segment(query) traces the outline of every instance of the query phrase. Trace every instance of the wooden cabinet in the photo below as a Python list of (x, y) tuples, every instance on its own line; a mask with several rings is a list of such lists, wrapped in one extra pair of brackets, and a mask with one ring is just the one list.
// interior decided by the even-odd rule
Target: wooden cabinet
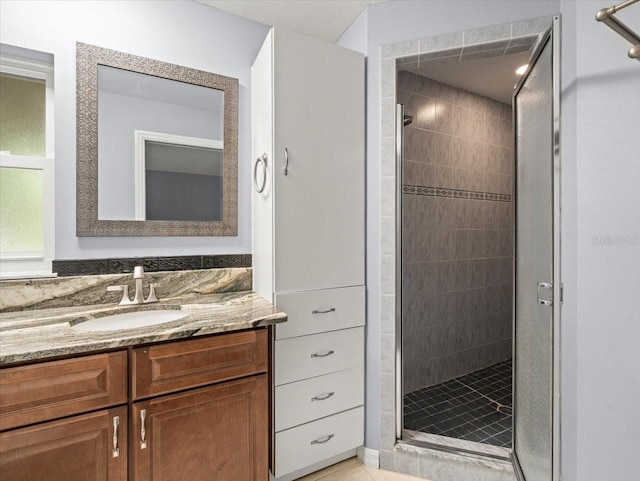
[(192, 481), (230, 480), (237, 481), (266, 481), (268, 470), (268, 428), (267, 397), (267, 375), (263, 374), (236, 381), (223, 383), (208, 387), (134, 403), (133, 410), (133, 435), (132, 452), (134, 467), (134, 481), (173, 481), (182, 479)]
[[(123, 351), (4, 368), (0, 370), (0, 478), (12, 481), (127, 481), (129, 471), (133, 481), (217, 480), (250, 481), (267, 481), (269, 455), (268, 330), (258, 329), (138, 347)], [(126, 392), (128, 383), (132, 386), (131, 395)]]
[(28, 427), (17, 429), (0, 434), (0, 476), (7, 481), (127, 481), (127, 407), (120, 407), (71, 417), (56, 421), (43, 423)]
[[(277, 28), (271, 30), (252, 67), (252, 153), (256, 163), (253, 170), (257, 187), (252, 194), (254, 290), (288, 313), (288, 323), (276, 328), (274, 382), (275, 419), (273, 436), (275, 448), (271, 468), (277, 481), (288, 481), (354, 454), (363, 441), (365, 287), (364, 282), (365, 167), (364, 152), (364, 57), (356, 52)], [(288, 396), (293, 393), (313, 407), (300, 416), (288, 416)], [(352, 370), (349, 385), (336, 373)], [(349, 436), (345, 435), (344, 420), (350, 421)], [(317, 376), (324, 377), (321, 383), (306, 382)]]
[(242, 378), (205, 387), (134, 402), (132, 412), (132, 448), (134, 481), (171, 481), (182, 479), (193, 481), (227, 480), (242, 481), (266, 481), (268, 474), (268, 406), (267, 357), (268, 341), (266, 328), (199, 339), (156, 345), (134, 349), (134, 374), (132, 378), (134, 400), (153, 394), (169, 393), (190, 386), (198, 386), (222, 380)]

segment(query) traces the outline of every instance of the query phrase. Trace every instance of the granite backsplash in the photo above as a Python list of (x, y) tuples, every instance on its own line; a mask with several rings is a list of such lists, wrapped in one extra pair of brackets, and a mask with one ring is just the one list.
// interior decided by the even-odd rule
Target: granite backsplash
[[(0, 312), (10, 312), (23, 310), (44, 309), (85, 305), (108, 304), (115, 305), (120, 301), (121, 292), (107, 292), (107, 286), (128, 284), (131, 297), (135, 289), (132, 274), (108, 274), (38, 279), (10, 280), (0, 282)], [(193, 294), (207, 294), (246, 291), (252, 291), (252, 268), (237, 268), (205, 269), (155, 272), (145, 272), (144, 283), (144, 294), (148, 293), (149, 283), (156, 283), (156, 294), (161, 301), (165, 298), (173, 298)]]

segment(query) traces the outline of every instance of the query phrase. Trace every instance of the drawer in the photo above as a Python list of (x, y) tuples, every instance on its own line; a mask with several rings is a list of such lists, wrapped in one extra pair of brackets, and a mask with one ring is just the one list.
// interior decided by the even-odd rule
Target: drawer
[(267, 329), (259, 329), (197, 339), (193, 339), (137, 348), (133, 350), (132, 365), (132, 397), (137, 399), (171, 392), (267, 371)]
[(276, 455), (275, 465), (276, 477), (282, 476), (358, 447), (363, 444), (364, 430), (364, 406), (278, 433), (275, 437)]
[(359, 406), (364, 405), (364, 368), (356, 368), (275, 387), (275, 428), (277, 432)]
[(281, 340), (275, 342), (275, 363), (274, 382), (276, 386), (335, 372), (364, 366), (364, 327), (355, 328), (301, 337)]
[(116, 352), (7, 368), (0, 370), (0, 429), (3, 430), (98, 409), (127, 402), (127, 351)]
[(288, 322), (276, 326), (276, 339), (282, 339), (361, 326), (365, 325), (365, 286), (310, 291), (276, 295), (276, 306), (288, 314)]

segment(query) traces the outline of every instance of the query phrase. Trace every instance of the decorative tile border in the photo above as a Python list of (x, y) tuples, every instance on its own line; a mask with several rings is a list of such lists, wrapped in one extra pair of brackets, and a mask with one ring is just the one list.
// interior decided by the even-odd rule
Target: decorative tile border
[(98, 259), (68, 260), (53, 260), (53, 272), (61, 276), (96, 275), (130, 273), (136, 265), (142, 265), (147, 272), (193, 270), (201, 269), (224, 268), (252, 267), (252, 254), (236, 254), (234, 255), (211, 255), (160, 257), (128, 258)]
[(439, 197), (446, 197), (464, 199), (503, 202), (512, 202), (514, 196), (507, 194), (485, 192), (481, 192), (465, 190), (437, 187), (414, 185), (403, 185), (403, 194), (421, 195)]

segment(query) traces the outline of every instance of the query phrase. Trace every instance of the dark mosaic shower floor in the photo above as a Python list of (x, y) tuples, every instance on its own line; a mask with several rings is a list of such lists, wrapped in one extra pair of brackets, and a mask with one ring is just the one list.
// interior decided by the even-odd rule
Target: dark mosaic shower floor
[(512, 361), (508, 360), (445, 382), (415, 391), (405, 395), (404, 414), (405, 429), (417, 431), (510, 448), (512, 443)]

